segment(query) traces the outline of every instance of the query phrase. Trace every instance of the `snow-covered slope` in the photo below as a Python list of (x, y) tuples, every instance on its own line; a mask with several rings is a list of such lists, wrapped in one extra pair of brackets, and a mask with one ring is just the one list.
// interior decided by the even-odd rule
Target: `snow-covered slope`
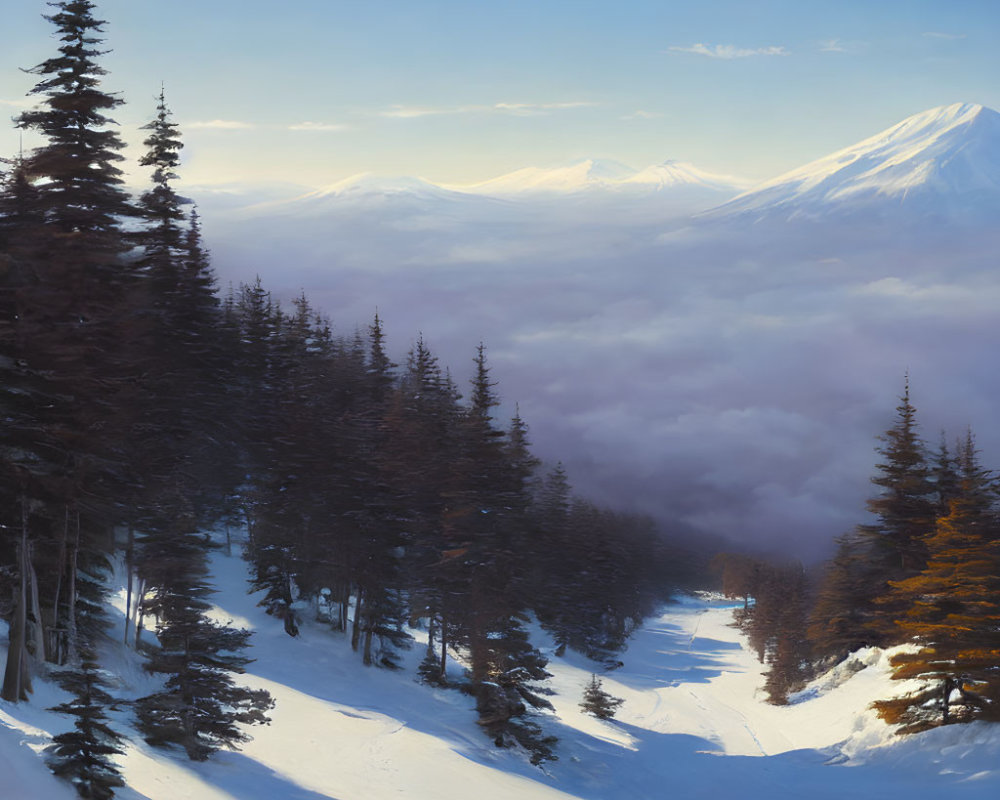
[(746, 215), (795, 217), (879, 212), (902, 208), (909, 218), (973, 216), (980, 218), (1000, 211), (1000, 113), (976, 104), (956, 104), (921, 112), (872, 137), (757, 186), (710, 213), (714, 216)]
[[(577, 703), (596, 665), (574, 654), (550, 660), (553, 712), (539, 716), (545, 730), (559, 736), (558, 761), (538, 770), (517, 752), (497, 750), (476, 726), (472, 700), (454, 691), (432, 689), (414, 682), (414, 672), (364, 669), (341, 637), (318, 623), (305, 623), (301, 637), (291, 640), (275, 620), (264, 615), (246, 591), (246, 565), (237, 557), (217, 556), (212, 567), (220, 592), (216, 615), (255, 629), (253, 662), (241, 682), (270, 691), (277, 701), (269, 727), (252, 729), (253, 738), (240, 753), (220, 753), (207, 763), (191, 763), (181, 754), (153, 749), (134, 736), (126, 710), (115, 714), (115, 726), (133, 736), (122, 763), (129, 788), (118, 793), (121, 800), (379, 800), (387, 797), (444, 800), (554, 800), (558, 799), (623, 800), (669, 796), (686, 798), (825, 798), (906, 796), (909, 800), (995, 798), (1000, 792), (1000, 725), (954, 726), (898, 741), (866, 706), (896, 689), (888, 678), (887, 655), (873, 649), (857, 654), (855, 665), (823, 677), (784, 708), (763, 703), (761, 668), (730, 624), (732, 605), (716, 598), (687, 598), (665, 610), (634, 637), (620, 669), (602, 676), (605, 690), (626, 700), (613, 723), (582, 715)], [(35, 753), (52, 733), (65, 729), (66, 720), (43, 709), (60, 701), (60, 691), (41, 680), (32, 704), (0, 704), (0, 796), (12, 800), (60, 800), (72, 794), (45, 772)], [(119, 676), (118, 696), (135, 696), (148, 680), (130, 654), (109, 645), (108, 662)], [(418, 646), (410, 655), (414, 663), (422, 655)]]

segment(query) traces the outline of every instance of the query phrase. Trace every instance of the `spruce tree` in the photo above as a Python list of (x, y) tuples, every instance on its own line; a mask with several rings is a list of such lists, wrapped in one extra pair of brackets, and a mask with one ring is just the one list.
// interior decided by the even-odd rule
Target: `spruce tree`
[(934, 491), (924, 445), (918, 434), (915, 409), (910, 400), (908, 380), (897, 410), (897, 422), (880, 438), (883, 444), (878, 450), (884, 461), (876, 466), (879, 473), (870, 480), (882, 491), (867, 502), (868, 510), (877, 517), (878, 523), (860, 528), (872, 543), (875, 557), (889, 575), (897, 577), (910, 574), (922, 568), (925, 554), (922, 540), (934, 523)]
[(121, 257), (129, 248), (122, 230), (122, 219), (133, 213), (117, 163), (121, 162), (123, 144), (106, 112), (123, 104), (119, 98), (102, 90), (100, 83), (105, 71), (98, 63), (103, 22), (93, 17), (94, 4), (88, 0), (65, 0), (52, 4), (57, 12), (45, 18), (54, 24), (61, 43), (58, 54), (28, 71), (43, 78), (30, 92), (43, 98), (40, 107), (23, 112), (16, 120), (19, 127), (39, 133), (46, 141), (26, 157), (26, 170), (34, 184), (38, 211), (50, 235), (39, 241), (32, 261), (38, 277), (40, 294), (23, 309), (28, 321), (47, 325), (64, 346), (54, 366), (79, 373), (85, 358), (90, 369), (103, 368), (102, 380), (114, 373), (108, 362), (121, 333), (120, 321), (125, 310), (123, 300), (131, 274)]
[(825, 566), (810, 612), (807, 634), (814, 656), (820, 660), (831, 658), (838, 661), (848, 656), (853, 650), (872, 644), (872, 635), (869, 626), (875, 612), (870, 590), (873, 583), (867, 550), (856, 534), (850, 533), (836, 539), (837, 548), (835, 555)]
[(869, 574), (871, 582), (866, 594), (878, 604), (868, 624), (874, 642), (894, 644), (898, 635), (893, 622), (903, 610), (895, 601), (889, 582), (902, 580), (921, 572), (926, 562), (925, 538), (934, 525), (936, 503), (935, 490), (923, 443), (918, 434), (915, 409), (910, 400), (908, 379), (897, 410), (896, 423), (881, 437), (882, 445), (878, 450), (884, 460), (877, 465), (878, 472), (871, 480), (881, 491), (867, 502), (868, 510), (876, 516), (876, 523), (859, 526), (859, 535), (867, 541), (871, 566)]
[(992, 506), (994, 498), (991, 474), (981, 467), (970, 433), (958, 455), (958, 488), (949, 503), (949, 514), (938, 519), (934, 531), (924, 540), (929, 554), (923, 572), (893, 583), (895, 606), (905, 606), (905, 612), (896, 619), (902, 640), (919, 645), (918, 651), (900, 653), (893, 658), (894, 679), (921, 678), (924, 687), (896, 699), (875, 703), (878, 713), (889, 722), (902, 724), (901, 732), (915, 732), (930, 727), (978, 718), (997, 719), (996, 701), (1000, 695), (1000, 530)]
[(192, 760), (204, 760), (221, 747), (235, 748), (249, 738), (240, 725), (267, 723), (266, 711), (274, 705), (268, 692), (237, 687), (231, 676), (242, 673), (249, 659), (240, 654), (247, 647), (250, 631), (232, 629), (209, 619), (211, 587), (208, 582), (204, 537), (196, 532), (191, 514), (180, 514), (166, 535), (146, 543), (144, 553), (158, 565), (160, 576), (148, 602), (148, 610), (156, 616), (159, 647), (151, 648), (147, 671), (165, 677), (164, 689), (135, 702), (140, 733), (155, 746), (179, 745)]
[(74, 730), (54, 736), (53, 743), (48, 749), (47, 761), (55, 774), (73, 784), (81, 798), (92, 800), (108, 800), (114, 796), (114, 789), (126, 785), (113, 758), (124, 753), (121, 745), (124, 738), (108, 725), (105, 710), (114, 700), (106, 690), (107, 684), (92, 653), (88, 653), (78, 667), (60, 672), (58, 678), (59, 685), (73, 695), (72, 699), (49, 710), (75, 717)]
[[(109, 532), (119, 512), (121, 487), (128, 480), (120, 457), (121, 431), (111, 423), (123, 410), (123, 391), (132, 369), (117, 345), (128, 336), (128, 292), (133, 274), (123, 257), (128, 248), (120, 220), (132, 212), (117, 165), (122, 144), (105, 113), (121, 102), (100, 88), (104, 71), (97, 63), (102, 22), (93, 16), (93, 3), (76, 0), (53, 3), (56, 13), (48, 16), (61, 43), (58, 54), (28, 71), (42, 77), (31, 93), (41, 98), (40, 105), (18, 116), (18, 126), (39, 133), (45, 143), (24, 157), (12, 198), (22, 209), (14, 223), (16, 271), (8, 271), (15, 315), (4, 334), (5, 346), (18, 372), (10, 378), (31, 407), (16, 423), (14, 458), (23, 502), (45, 507), (47, 513), (33, 514), (32, 541), (41, 536), (36, 552), (57, 555), (48, 577), (55, 591), (42, 593), (43, 608), (38, 614), (52, 636), (63, 630), (70, 640), (61, 653), (72, 651), (86, 611), (100, 601), (100, 588), (87, 578), (87, 562), (100, 563), (110, 546)], [(69, 544), (63, 519), (72, 520), (74, 547)], [(61, 589), (76, 585), (64, 604)], [(88, 596), (78, 604), (76, 591)]]
[(770, 578), (759, 601), (774, 605), (770, 615), (772, 627), (768, 634), (765, 659), (769, 667), (765, 679), (765, 690), (768, 694), (768, 701), (776, 706), (788, 703), (788, 693), (802, 688), (809, 674), (809, 645), (806, 637), (808, 608), (808, 586), (804, 570), (797, 564), (784, 567), (771, 567)]
[(559, 463), (544, 476), (538, 487), (528, 518), (535, 538), (530, 550), (532, 556), (530, 599), (534, 610), (543, 626), (554, 638), (556, 645), (555, 654), (561, 657), (570, 643), (580, 644), (576, 624), (580, 619), (577, 606), (578, 595), (571, 588), (576, 581), (580, 563), (576, 551), (577, 540), (571, 528), (571, 489), (563, 465)]
[(449, 577), (445, 619), (451, 624), (451, 638), (468, 650), (471, 690), (476, 694), (480, 723), (501, 747), (516, 743), (531, 752), (533, 763), (554, 758), (552, 737), (544, 736), (537, 724), (525, 718), (526, 704), (538, 708), (552, 707), (535, 683), (548, 677), (545, 657), (531, 644), (525, 629), (528, 606), (524, 532), (530, 495), (529, 484), (534, 461), (527, 448), (526, 429), (519, 419), (513, 424), (513, 441), (494, 425), (493, 409), (500, 404), (486, 359), (485, 345), (477, 346), (469, 407), (459, 423), (458, 457), (453, 464), (452, 507), (449, 533), (463, 542), (454, 558), (449, 559)]
[(406, 366), (386, 416), (385, 451), (381, 463), (398, 519), (404, 520), (407, 529), (405, 570), (410, 592), (411, 617), (428, 620), (427, 655), (419, 670), (426, 681), (437, 684), (444, 681), (448, 643), (443, 614), (445, 584), (441, 582), (442, 550), (448, 549), (441, 536), (448, 502), (448, 478), (457, 443), (458, 393), (439, 365), (438, 360), (420, 335), (408, 354)]
[(612, 696), (602, 688), (602, 681), (593, 673), (591, 679), (585, 688), (580, 706), (585, 712), (604, 720), (612, 719), (620, 706), (624, 703), (623, 699)]

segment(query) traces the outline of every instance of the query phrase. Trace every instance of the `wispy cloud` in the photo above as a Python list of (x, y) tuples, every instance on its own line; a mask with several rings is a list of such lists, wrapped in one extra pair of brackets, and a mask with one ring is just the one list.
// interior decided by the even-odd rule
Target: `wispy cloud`
[(531, 103), (501, 102), (490, 105), (484, 104), (442, 107), (410, 106), (398, 105), (376, 112), (378, 116), (396, 119), (411, 119), (430, 116), (499, 113), (525, 116), (545, 114), (550, 112), (597, 106), (596, 103), (585, 101), (563, 101), (565, 102)]
[(349, 125), (341, 123), (321, 123), (309, 121), (297, 123), (288, 126), (288, 130), (295, 131), (324, 132), (340, 132), (350, 129)]
[(555, 111), (590, 107), (594, 107), (596, 103), (583, 101), (573, 101), (571, 102), (541, 103), (498, 103), (492, 106), (491, 110), (522, 115), (545, 113), (549, 111)]
[(700, 55), (712, 58), (728, 60), (757, 56), (780, 56), (789, 55), (789, 51), (783, 46), (770, 46), (758, 48), (742, 48), (732, 45), (707, 45), (703, 43), (696, 43), (689, 46), (670, 46), (669, 51)]
[(419, 107), (405, 106), (397, 105), (390, 108), (377, 112), (378, 116), (396, 119), (409, 119), (435, 115), (460, 113), (458, 109)]
[(208, 121), (197, 121), (189, 123), (184, 127), (191, 129), (237, 130), (243, 130), (255, 128), (253, 124), (241, 121), (217, 119)]
[(820, 51), (825, 52), (846, 53), (849, 49), (838, 39), (834, 38), (820, 42)]
[(645, 120), (662, 118), (664, 114), (660, 112), (653, 112), (642, 110), (636, 110), (635, 112), (619, 117), (623, 120)]
[(966, 38), (966, 34), (959, 34), (943, 32), (933, 32), (925, 32), (922, 34), (924, 37), (948, 40), (961, 40)]

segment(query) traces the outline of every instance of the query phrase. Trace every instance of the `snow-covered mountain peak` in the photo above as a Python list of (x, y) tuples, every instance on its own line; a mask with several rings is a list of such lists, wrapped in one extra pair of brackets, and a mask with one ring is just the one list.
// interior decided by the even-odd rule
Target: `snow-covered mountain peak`
[(889, 129), (885, 133), (900, 135), (907, 135), (913, 133), (926, 133), (946, 130), (956, 126), (971, 123), (981, 116), (996, 115), (996, 112), (980, 104), (972, 103), (955, 103), (950, 105), (933, 108), (913, 115)]
[(979, 104), (959, 103), (923, 111), (871, 137), (757, 186), (721, 207), (714, 213), (735, 214), (779, 212), (790, 216), (823, 214), (835, 211), (853, 211), (879, 203), (906, 205), (919, 212), (943, 216), (1000, 207), (1000, 114)]
[(620, 182), (637, 173), (632, 168), (613, 160), (591, 158), (565, 165), (548, 168), (538, 167), (526, 167), (480, 183), (453, 188), (478, 194), (503, 195), (539, 192), (571, 192), (597, 187), (603, 187)]
[(321, 197), (375, 194), (395, 195), (400, 194), (439, 194), (443, 191), (440, 186), (421, 178), (408, 176), (390, 177), (382, 176), (371, 173), (359, 173), (310, 193), (311, 197), (317, 198)]
[(689, 163), (676, 160), (667, 160), (659, 164), (648, 167), (623, 181), (626, 185), (651, 185), (658, 188), (664, 188), (680, 186), (694, 186), (723, 191), (736, 191), (748, 188), (751, 182), (741, 178), (707, 172)]

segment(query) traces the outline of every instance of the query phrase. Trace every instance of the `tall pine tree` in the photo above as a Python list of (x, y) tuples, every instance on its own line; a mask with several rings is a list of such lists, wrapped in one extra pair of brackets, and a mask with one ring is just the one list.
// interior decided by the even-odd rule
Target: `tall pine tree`
[(939, 518), (933, 531), (924, 538), (928, 554), (926, 566), (920, 573), (893, 583), (894, 605), (906, 607), (896, 622), (905, 641), (919, 645), (918, 651), (900, 653), (893, 658), (894, 679), (921, 678), (924, 687), (896, 699), (875, 703), (878, 713), (889, 722), (902, 723), (902, 732), (913, 732), (937, 725), (977, 718), (998, 719), (997, 701), (1000, 697), (1000, 531), (992, 505), (995, 498), (991, 473), (982, 468), (970, 433), (958, 455), (958, 487), (949, 504), (949, 513)]

